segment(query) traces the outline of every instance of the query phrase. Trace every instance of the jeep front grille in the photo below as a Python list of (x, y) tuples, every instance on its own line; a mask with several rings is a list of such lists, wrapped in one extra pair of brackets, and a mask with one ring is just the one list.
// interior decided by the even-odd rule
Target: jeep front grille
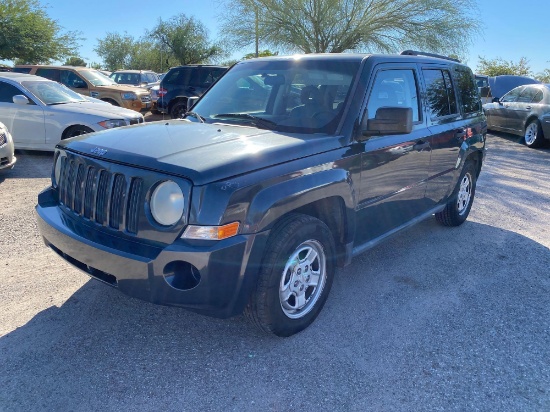
[(61, 171), (58, 186), (60, 203), (75, 213), (100, 225), (107, 226), (116, 230), (125, 230), (131, 233), (137, 234), (140, 209), (140, 200), (142, 196), (143, 182), (140, 177), (129, 177), (119, 173), (112, 173), (107, 170), (77, 162), (61, 156)]
[(145, 96), (141, 96), (141, 101), (144, 103), (150, 103), (151, 101), (151, 96), (149, 95), (143, 95)]

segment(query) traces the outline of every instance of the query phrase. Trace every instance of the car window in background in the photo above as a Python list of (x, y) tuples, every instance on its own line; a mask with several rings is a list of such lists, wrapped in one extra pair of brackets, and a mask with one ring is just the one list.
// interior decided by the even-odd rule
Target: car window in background
[(14, 72), (20, 73), (29, 74), (32, 68), (30, 67), (15, 67), (11, 70)]
[(191, 73), (191, 68), (177, 68), (172, 70), (167, 74), (163, 80), (163, 84), (189, 84), (189, 77)]
[(530, 87), (525, 87), (525, 89), (520, 93), (518, 99), (517, 97), (517, 102), (524, 103), (530, 103), (532, 102), (539, 91), (538, 89)]
[(93, 70), (83, 70), (79, 72), (79, 73), (94, 86), (106, 86), (115, 85), (118, 84), (108, 77), (97, 71)]
[(424, 69), (423, 71), (426, 84), (426, 98), (431, 114), (432, 119), (458, 114), (457, 102), (449, 70), (433, 69)]
[(27, 82), (25, 81), (20, 83), (41, 101), (47, 105), (64, 104), (74, 102), (80, 102), (87, 101), (82, 96), (63, 86), (57, 83), (51, 82), (35, 82), (37, 81)]
[(544, 95), (542, 91), (543, 90), (538, 90), (537, 94), (535, 96), (532, 101), (532, 103), (540, 103), (543, 99)]
[(501, 100), (503, 102), (516, 102), (521, 92), (523, 91), (524, 87), (519, 87), (512, 90), (503, 96)]
[(5, 103), (13, 103), (13, 96), (17, 95), (21, 95), (24, 94), (23, 92), (16, 87), (10, 84), (3, 82), (0, 81), (0, 102)]
[(56, 69), (46, 68), (38, 68), (35, 74), (42, 77), (58, 82), (61, 82), (60, 77), (60, 70)]
[(475, 80), (473, 73), (467, 69), (459, 66), (456, 71), (460, 99), (462, 112), (465, 114), (480, 112), (481, 108), (481, 102), (478, 89)]

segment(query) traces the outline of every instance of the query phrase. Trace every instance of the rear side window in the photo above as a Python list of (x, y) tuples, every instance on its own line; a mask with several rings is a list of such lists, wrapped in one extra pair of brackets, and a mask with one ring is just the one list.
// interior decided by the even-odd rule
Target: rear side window
[(478, 89), (473, 74), (468, 68), (458, 67), (456, 71), (457, 77), (458, 88), (461, 104), (461, 109), (464, 114), (473, 113), (481, 112), (481, 102)]
[(181, 85), (188, 84), (190, 75), (191, 69), (183, 68), (177, 68), (169, 71), (163, 80), (163, 84), (174, 85)]
[(14, 72), (28, 74), (30, 73), (31, 69), (31, 67), (16, 67), (11, 70)]
[(534, 99), (539, 91), (538, 89), (531, 87), (526, 87), (521, 93), (518, 98), (517, 102), (529, 103), (533, 102)]
[(58, 82), (60, 82), (60, 70), (56, 69), (44, 68), (38, 68), (36, 71), (36, 75), (52, 80)]
[(449, 70), (433, 69), (424, 69), (423, 72), (426, 85), (426, 98), (427, 104), (431, 112), (432, 119), (458, 114), (458, 109), (456, 97)]

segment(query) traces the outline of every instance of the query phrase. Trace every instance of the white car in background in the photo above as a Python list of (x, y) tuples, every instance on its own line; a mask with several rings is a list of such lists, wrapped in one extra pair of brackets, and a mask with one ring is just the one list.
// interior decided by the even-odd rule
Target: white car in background
[(12, 138), (8, 130), (4, 124), (0, 122), (0, 172), (11, 169), (14, 165), (16, 161), (16, 157), (14, 155), (14, 146)]
[(145, 122), (142, 114), (133, 110), (117, 107), (107, 103), (96, 103), (58, 83), (39, 76), (17, 73), (0, 73), (0, 122), (4, 123), (11, 132), (16, 149), (24, 149), (53, 151), (57, 143), (61, 140), (87, 133), (99, 131), (121, 126), (133, 125)]

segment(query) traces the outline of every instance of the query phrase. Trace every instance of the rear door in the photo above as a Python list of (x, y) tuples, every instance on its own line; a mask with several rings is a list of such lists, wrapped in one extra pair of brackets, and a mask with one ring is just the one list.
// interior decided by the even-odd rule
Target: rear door
[[(412, 64), (382, 64), (377, 66), (372, 76), (366, 98), (367, 115), (369, 119), (375, 118), (377, 109), (383, 107), (411, 107), (413, 112), (413, 129), (410, 134), (374, 136), (362, 143), (361, 168), (361, 180), (359, 185), (357, 215), (356, 245), (364, 244), (396, 228), (405, 224), (426, 211), (425, 187), (430, 159), (430, 149), (429, 134), (421, 108), (417, 65)], [(366, 72), (371, 69), (367, 65)]]
[(460, 66), (437, 66), (432, 65), (421, 67), (424, 79), (428, 124), (431, 132), (430, 145), (432, 152), (426, 196), (432, 205), (436, 205), (446, 198), (451, 192), (462, 143), (472, 133), (471, 118), (477, 116), (481, 116), (481, 103), (478, 90), (472, 73), (467, 68)]

